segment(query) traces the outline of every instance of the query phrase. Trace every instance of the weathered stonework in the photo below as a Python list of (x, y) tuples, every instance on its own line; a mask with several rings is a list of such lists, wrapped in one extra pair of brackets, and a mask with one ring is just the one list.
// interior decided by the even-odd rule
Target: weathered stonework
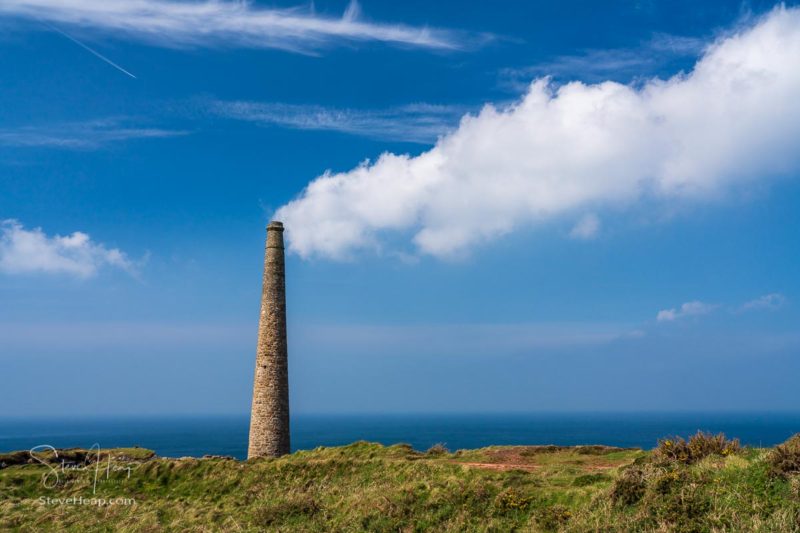
[(286, 330), (285, 275), (283, 233), (283, 223), (274, 221), (267, 226), (267, 233), (260, 317), (249, 437), (248, 458), (267, 456), (276, 457), (290, 452), (287, 338)]

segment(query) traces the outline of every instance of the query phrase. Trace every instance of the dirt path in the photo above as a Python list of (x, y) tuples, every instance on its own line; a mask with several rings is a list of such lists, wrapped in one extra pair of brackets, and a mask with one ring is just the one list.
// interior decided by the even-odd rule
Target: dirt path
[(532, 471), (540, 469), (540, 465), (520, 463), (491, 463), (469, 462), (455, 462), (465, 466), (490, 470), (501, 471), (517, 470)]

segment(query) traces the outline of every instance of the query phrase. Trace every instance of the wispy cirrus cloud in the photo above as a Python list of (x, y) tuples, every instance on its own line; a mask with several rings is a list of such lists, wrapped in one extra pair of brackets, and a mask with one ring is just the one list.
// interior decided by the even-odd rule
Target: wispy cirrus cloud
[(113, 1), (105, 0), (4, 0), (0, 5), (0, 16), (24, 18), (80, 29), (99, 31), (112, 36), (164, 47), (220, 47), (273, 48), (305, 53), (310, 53), (338, 43), (371, 41), (436, 50), (456, 50), (466, 48), (491, 39), (488, 34), (476, 35), (453, 30), (368, 21), (363, 18), (358, 3), (352, 0), (342, 16), (335, 17), (316, 13), (312, 7), (283, 8), (261, 7), (251, 2), (234, 0), (200, 0), (196, 1), (154, 0)]
[(138, 139), (174, 137), (184, 135), (189, 132), (136, 125), (130, 119), (118, 118), (101, 119), (75, 122), (63, 122), (43, 125), (29, 126), (21, 126), (13, 128), (0, 128), (0, 146), (25, 147), (46, 147), (66, 149), (89, 150), (99, 148), (110, 143)]
[(136, 265), (126, 254), (117, 248), (110, 248), (101, 243), (94, 242), (88, 234), (78, 231), (66, 236), (57, 235), (48, 237), (41, 228), (25, 229), (18, 220), (9, 219), (0, 221), (0, 274), (64, 274), (82, 278), (93, 277), (101, 268), (108, 267), (117, 268), (132, 274), (136, 275)]
[(436, 105), (420, 103), (382, 109), (357, 109), (335, 108), (313, 105), (304, 105), (239, 101), (215, 101), (207, 104), (206, 109), (211, 113), (225, 118), (246, 121), (261, 125), (273, 125), (296, 129), (311, 130), (336, 131), (376, 139), (431, 144), (440, 136), (457, 127), (460, 118), (468, 110), (464, 106), (446, 105)]
[(603, 49), (589, 49), (577, 54), (563, 55), (530, 66), (500, 69), (499, 82), (501, 86), (516, 91), (524, 91), (534, 79), (546, 76), (559, 80), (570, 79), (579, 79), (586, 82), (595, 82), (609, 80), (624, 82), (640, 77), (652, 75), (656, 70), (669, 64), (676, 59), (698, 57), (710, 42), (700, 38), (659, 33), (637, 47), (631, 48)]

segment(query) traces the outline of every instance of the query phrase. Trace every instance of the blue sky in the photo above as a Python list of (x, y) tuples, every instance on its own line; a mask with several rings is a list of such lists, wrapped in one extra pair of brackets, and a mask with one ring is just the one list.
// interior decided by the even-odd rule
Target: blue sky
[(195, 413), (247, 413), (251, 391), (265, 224), (276, 212), (287, 223), (291, 401), (294, 413), (680, 410), (798, 410), (800, 214), (799, 10), (766, 2), (544, 2), (460, 3), (445, 2), (185, 3), (162, 0), (131, 2), (10, 0), (0, 7), (0, 361), (4, 376), (0, 400), (19, 415)]

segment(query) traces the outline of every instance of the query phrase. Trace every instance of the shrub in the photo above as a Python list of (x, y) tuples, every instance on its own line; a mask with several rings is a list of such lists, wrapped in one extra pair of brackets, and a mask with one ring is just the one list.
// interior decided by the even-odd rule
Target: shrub
[(636, 466), (632, 466), (622, 471), (621, 475), (615, 482), (611, 492), (612, 501), (617, 504), (626, 505), (632, 505), (638, 503), (644, 495), (647, 487), (647, 479), (646, 472), (643, 468)]
[(688, 444), (682, 437), (668, 438), (660, 439), (656, 448), (653, 453), (653, 459), (657, 462), (675, 462), (687, 464), (691, 462), (691, 458)]
[(512, 487), (509, 487), (497, 495), (494, 501), (495, 508), (504, 511), (522, 510), (527, 508), (532, 503), (533, 499), (520, 493), (520, 492)]
[(436, 443), (428, 449), (426, 453), (429, 455), (441, 455), (448, 454), (449, 451), (444, 444), (440, 443)]
[(653, 491), (657, 494), (664, 495), (670, 493), (673, 489), (673, 488), (681, 486), (686, 480), (686, 474), (685, 470), (679, 470), (668, 470), (655, 477), (653, 484)]
[(649, 502), (648, 510), (651, 515), (660, 521), (666, 522), (671, 525), (669, 531), (692, 533), (711, 530), (708, 526), (708, 514), (712, 508), (712, 503), (700, 485), (690, 483), (684, 485), (676, 486), (674, 490), (660, 495)]
[(780, 477), (784, 478), (792, 474), (796, 474), (800, 473), (800, 433), (794, 435), (782, 444), (775, 447), (768, 456), (769, 472), (772, 477)]
[(552, 531), (560, 529), (567, 524), (572, 515), (571, 511), (566, 507), (562, 505), (553, 505), (541, 509), (535, 514), (536, 524), (546, 531)]
[(685, 464), (693, 464), (710, 455), (728, 456), (737, 453), (741, 447), (738, 439), (728, 440), (723, 433), (714, 435), (699, 431), (687, 441), (680, 437), (660, 439), (653, 456), (657, 462), (675, 462)]
[(696, 461), (711, 455), (729, 456), (738, 452), (741, 448), (739, 440), (735, 439), (728, 440), (722, 432), (715, 435), (698, 431), (699, 432), (690, 438), (688, 444), (691, 455)]

